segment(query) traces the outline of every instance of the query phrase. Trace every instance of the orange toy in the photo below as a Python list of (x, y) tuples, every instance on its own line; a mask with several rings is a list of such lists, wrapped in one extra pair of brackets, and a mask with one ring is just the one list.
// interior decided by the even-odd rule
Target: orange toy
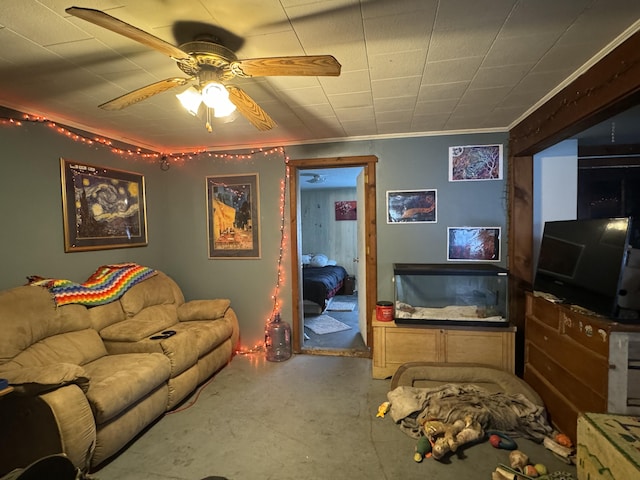
[(555, 442), (563, 446), (568, 448), (572, 448), (573, 446), (571, 439), (565, 434), (561, 433), (557, 433), (555, 437)]

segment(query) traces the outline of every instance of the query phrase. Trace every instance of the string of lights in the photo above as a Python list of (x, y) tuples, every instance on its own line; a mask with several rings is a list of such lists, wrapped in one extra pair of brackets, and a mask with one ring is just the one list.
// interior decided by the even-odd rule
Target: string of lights
[(148, 161), (159, 162), (162, 170), (168, 170), (171, 165), (180, 165), (187, 161), (206, 157), (220, 159), (239, 160), (250, 159), (259, 154), (266, 156), (276, 153), (284, 154), (284, 147), (260, 148), (252, 149), (244, 153), (216, 152), (203, 149), (194, 150), (189, 152), (171, 153), (148, 151), (144, 151), (140, 148), (131, 149), (116, 146), (113, 140), (106, 137), (92, 136), (90, 134), (72, 130), (42, 116), (27, 114), (22, 114), (22, 118), (0, 117), (0, 125), (18, 127), (23, 126), (28, 123), (38, 123), (46, 125), (58, 133), (74, 141), (88, 145), (94, 145), (106, 147), (114, 154), (127, 157), (140, 159)]
[[(276, 274), (277, 278), (274, 290), (272, 296), (273, 305), (270, 314), (265, 321), (265, 331), (267, 326), (281, 310), (280, 291), (283, 281), (284, 272), (283, 269), (283, 260), (287, 242), (288, 240), (285, 227), (286, 221), (285, 214), (286, 192), (286, 185), (288, 181), (290, 173), (290, 169), (288, 165), (289, 158), (281, 146), (280, 150), (284, 158), (285, 174), (280, 183), (279, 213), (280, 215), (280, 241)], [(247, 355), (265, 351), (265, 342), (260, 342), (249, 348), (240, 346), (236, 351), (236, 354)]]
[[(103, 146), (110, 149), (113, 154), (135, 159), (149, 160), (160, 163), (160, 168), (165, 171), (169, 169), (172, 164), (179, 164), (189, 160), (205, 157), (220, 159), (236, 160), (251, 159), (258, 155), (266, 156), (278, 153), (282, 156), (285, 169), (284, 176), (280, 182), (279, 210), (280, 220), (280, 236), (276, 276), (276, 283), (271, 298), (273, 303), (270, 313), (265, 321), (265, 328), (281, 310), (280, 290), (284, 280), (283, 262), (285, 249), (287, 240), (285, 211), (286, 195), (286, 187), (290, 172), (288, 164), (289, 158), (286, 154), (284, 147), (262, 148), (253, 149), (244, 153), (213, 152), (204, 150), (200, 150), (183, 153), (164, 153), (144, 151), (140, 149), (129, 149), (116, 147), (111, 139), (73, 131), (41, 116), (24, 114), (22, 118), (0, 117), (0, 126), (19, 127), (29, 123), (38, 123), (48, 126), (58, 133), (73, 141), (89, 145)], [(249, 348), (240, 346), (236, 349), (236, 354), (245, 355), (262, 352), (266, 349), (263, 341)]]

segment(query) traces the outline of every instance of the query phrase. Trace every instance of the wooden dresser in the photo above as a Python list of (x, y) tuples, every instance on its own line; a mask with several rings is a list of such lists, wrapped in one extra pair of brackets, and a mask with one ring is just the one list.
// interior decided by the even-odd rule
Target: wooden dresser
[(515, 327), (480, 327), (404, 326), (397, 326), (394, 321), (384, 322), (373, 320), (373, 351), (372, 374), (373, 378), (383, 379), (392, 376), (400, 366), (406, 363), (419, 361), (447, 363), (478, 363), (492, 366), (513, 373), (515, 368)]
[(640, 414), (640, 324), (622, 324), (603, 317), (592, 315), (564, 305), (560, 305), (527, 292), (526, 307), (524, 380), (535, 389), (544, 401), (551, 420), (558, 429), (576, 440), (577, 420), (581, 412)]

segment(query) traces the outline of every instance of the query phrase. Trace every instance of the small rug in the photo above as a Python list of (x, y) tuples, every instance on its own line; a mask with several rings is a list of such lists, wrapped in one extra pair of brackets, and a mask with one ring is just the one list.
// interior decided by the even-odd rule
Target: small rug
[(332, 301), (329, 306), (328, 309), (330, 311), (353, 311), (355, 307), (355, 302), (347, 301)]
[(351, 327), (327, 315), (319, 315), (321, 316), (310, 318), (306, 318), (303, 325), (315, 333), (320, 335), (338, 332), (351, 329)]

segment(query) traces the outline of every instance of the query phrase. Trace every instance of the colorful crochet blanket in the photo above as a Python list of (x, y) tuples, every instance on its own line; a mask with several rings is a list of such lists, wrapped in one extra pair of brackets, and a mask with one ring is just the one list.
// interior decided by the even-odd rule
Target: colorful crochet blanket
[(136, 284), (156, 274), (156, 270), (133, 263), (124, 263), (101, 266), (82, 284), (62, 279), (50, 279), (38, 277), (29, 277), (30, 285), (41, 286), (49, 289), (57, 306), (72, 304), (80, 304), (88, 306), (94, 306), (106, 304), (118, 299), (130, 288)]

